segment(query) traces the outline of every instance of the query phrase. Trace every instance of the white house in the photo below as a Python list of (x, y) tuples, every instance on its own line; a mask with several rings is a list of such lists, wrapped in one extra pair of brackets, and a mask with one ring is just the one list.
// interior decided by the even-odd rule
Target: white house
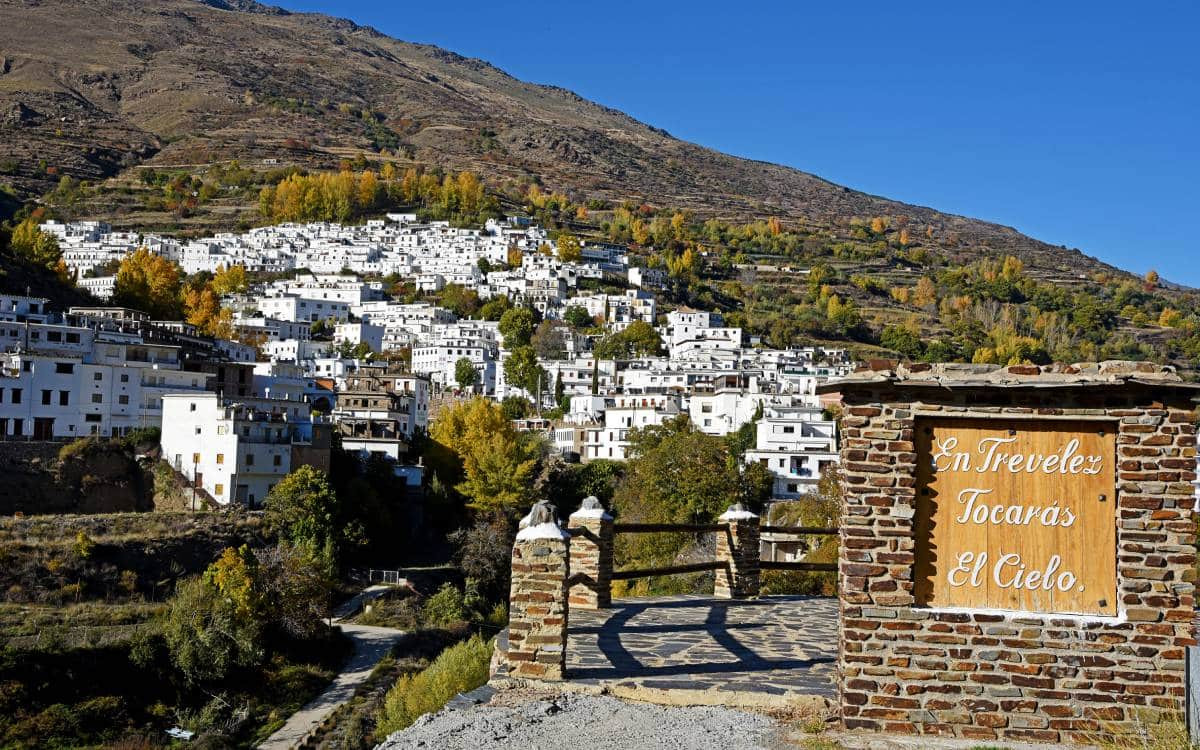
[(746, 452), (744, 459), (746, 463), (759, 463), (770, 470), (774, 477), (772, 497), (778, 499), (796, 499), (813, 490), (825, 468), (838, 463), (839, 457), (835, 422), (823, 419), (820, 409), (809, 407), (767, 408), (758, 423), (755, 448)]
[(190, 481), (202, 488), (222, 505), (235, 502), (259, 508), (270, 490), (293, 469), (293, 445), (312, 443), (313, 429), (308, 404), (303, 402), (280, 404), (264, 399), (226, 400), (214, 393), (164, 395), (161, 444), (163, 458)]

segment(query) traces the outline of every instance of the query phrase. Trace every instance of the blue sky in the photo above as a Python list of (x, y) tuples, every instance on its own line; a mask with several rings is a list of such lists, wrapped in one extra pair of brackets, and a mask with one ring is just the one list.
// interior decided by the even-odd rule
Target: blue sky
[(1200, 61), (1194, 34), (1200, 26), (1200, 2), (943, 2), (684, 2), (522, 3), (275, 0), (290, 9), (343, 16), (404, 40), (429, 43), (493, 63), (518, 78), (565, 87), (691, 141), (738, 155), (789, 165), (866, 192), (1011, 225), (1041, 240), (1074, 247), (1136, 273), (1155, 268), (1167, 279), (1200, 287)]

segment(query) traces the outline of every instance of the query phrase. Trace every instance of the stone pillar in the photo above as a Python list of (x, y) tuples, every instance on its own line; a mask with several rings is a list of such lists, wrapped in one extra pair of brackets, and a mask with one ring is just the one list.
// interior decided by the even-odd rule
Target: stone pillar
[(739, 502), (731, 507), (718, 519), (728, 525), (727, 531), (717, 533), (716, 560), (725, 564), (725, 568), (717, 570), (714, 591), (714, 597), (725, 599), (755, 598), (759, 594), (760, 550), (759, 516), (745, 509)]
[(598, 498), (591, 496), (583, 501), (580, 508), (569, 517), (568, 527), (573, 531), (578, 530), (571, 539), (570, 552), (570, 566), (572, 581), (569, 592), (569, 605), (589, 609), (611, 608), (611, 579), (613, 568), (613, 519), (604, 509)]
[(512, 553), (508, 647), (506, 656), (511, 677), (556, 680), (564, 679), (568, 618), (567, 586), (570, 570), (570, 536), (558, 526), (553, 507), (543, 501), (535, 505), (529, 516), (529, 523), (518, 532)]

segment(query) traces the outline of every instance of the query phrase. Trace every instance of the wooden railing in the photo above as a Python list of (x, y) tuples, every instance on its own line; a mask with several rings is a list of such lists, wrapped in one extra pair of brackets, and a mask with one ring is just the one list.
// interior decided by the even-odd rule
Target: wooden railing
[(615, 570), (612, 574), (612, 580), (626, 580), (647, 577), (665, 575), (683, 574), (723, 569), (728, 566), (723, 562), (715, 560), (695, 563), (644, 569)]
[[(791, 570), (817, 572), (837, 572), (839, 566), (835, 563), (817, 563), (801, 561), (775, 561), (761, 560), (760, 568), (766, 570)], [(818, 527), (771, 525), (761, 525), (759, 529), (761, 534), (769, 533), (791, 535), (839, 535), (839, 529), (831, 527)]]
[[(727, 563), (717, 560), (698, 562), (638, 569), (613, 570), (611, 580), (627, 580), (657, 576), (686, 574), (719, 570), (727, 567)], [(692, 524), (650, 523), (613, 523), (613, 534), (664, 533), (719, 533), (727, 531), (728, 525), (724, 523)]]

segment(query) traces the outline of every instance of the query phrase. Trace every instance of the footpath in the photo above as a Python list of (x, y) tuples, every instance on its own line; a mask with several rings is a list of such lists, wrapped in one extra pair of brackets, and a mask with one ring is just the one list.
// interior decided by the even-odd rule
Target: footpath
[(379, 596), (389, 586), (375, 585), (363, 590), (335, 610), (333, 621), (354, 643), (353, 654), (333, 681), (321, 694), (290, 717), (284, 725), (259, 746), (260, 750), (290, 750), (298, 745), (338, 707), (350, 699), (358, 686), (364, 682), (378, 663), (405, 633), (399, 629), (361, 625), (343, 621), (359, 611), (365, 603)]

